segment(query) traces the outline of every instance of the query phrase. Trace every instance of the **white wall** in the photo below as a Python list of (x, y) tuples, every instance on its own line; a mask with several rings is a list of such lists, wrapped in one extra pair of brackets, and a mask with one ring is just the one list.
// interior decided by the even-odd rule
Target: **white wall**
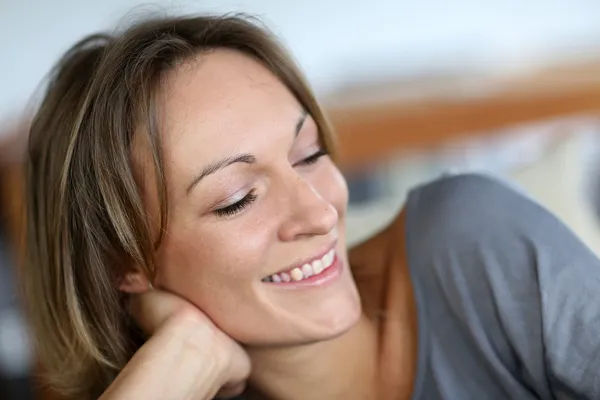
[(178, 12), (193, 11), (245, 11), (258, 14), (279, 34), (293, 51), (319, 94), (324, 95), (350, 81), (382, 79), (430, 70), (450, 70), (470, 66), (474, 68), (502, 67), (511, 68), (565, 54), (579, 56), (589, 54), (592, 49), (600, 49), (600, 0), (301, 0), (246, 0), (158, 1), (150, 3), (133, 0), (0, 0), (0, 120), (21, 109), (52, 64), (69, 45), (91, 31), (111, 27), (138, 4), (147, 4), (133, 13), (164, 8)]

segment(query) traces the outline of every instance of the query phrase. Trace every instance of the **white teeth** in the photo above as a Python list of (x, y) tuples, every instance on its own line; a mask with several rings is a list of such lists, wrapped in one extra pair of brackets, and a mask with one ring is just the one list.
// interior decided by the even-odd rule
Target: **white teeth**
[(325, 269), (332, 265), (335, 255), (335, 250), (332, 249), (323, 257)]
[(313, 270), (315, 274), (320, 274), (324, 269), (324, 263), (320, 260), (316, 260), (312, 262), (312, 270)]
[(290, 273), (291, 278), (295, 281), (299, 281), (303, 279), (304, 277), (304, 276), (301, 269), (299, 268), (294, 268)]
[(308, 278), (313, 275), (314, 275), (313, 268), (310, 264), (304, 264), (301, 269), (303, 274), (304, 279), (305, 278)]
[(331, 264), (331, 260), (330, 253), (327, 253), (322, 259), (322, 261), (324, 269), (328, 268)]
[(289, 273), (283, 272), (279, 274), (274, 274), (264, 280), (267, 282), (280, 283), (282, 282), (287, 283), (293, 281), (300, 281), (321, 273), (333, 264), (335, 257), (335, 249), (332, 249), (319, 260), (316, 260), (311, 263), (306, 263), (300, 268), (294, 268)]

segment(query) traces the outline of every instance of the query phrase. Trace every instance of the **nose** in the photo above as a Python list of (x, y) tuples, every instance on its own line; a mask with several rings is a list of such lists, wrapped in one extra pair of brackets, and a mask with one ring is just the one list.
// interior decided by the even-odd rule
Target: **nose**
[(304, 179), (300, 176), (296, 176), (295, 180), (287, 185), (289, 189), (286, 197), (287, 207), (285, 207), (289, 212), (280, 227), (279, 234), (279, 239), (283, 241), (292, 241), (304, 237), (309, 237), (328, 234), (336, 227), (338, 220), (338, 213), (335, 207), (321, 195), (317, 189), (309, 182)]

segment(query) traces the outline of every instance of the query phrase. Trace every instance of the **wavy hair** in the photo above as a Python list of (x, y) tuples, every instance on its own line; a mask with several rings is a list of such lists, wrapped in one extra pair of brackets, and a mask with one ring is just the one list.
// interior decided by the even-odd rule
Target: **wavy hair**
[(160, 232), (164, 231), (167, 219), (167, 198), (156, 100), (163, 76), (180, 63), (216, 48), (234, 49), (256, 59), (268, 68), (293, 94), (316, 121), (325, 146), (333, 150), (332, 131), (299, 69), (273, 35), (253, 18), (243, 15), (163, 17), (139, 22), (118, 34), (94, 34), (77, 43), (65, 54), (52, 71), (44, 98), (31, 126), (28, 149), (26, 191), (26, 246), (23, 276), (25, 299), (45, 384), (69, 398), (94, 398), (104, 391), (144, 340), (132, 322), (125, 306), (125, 295), (118, 290), (118, 280), (133, 264), (153, 278), (156, 268), (155, 251), (160, 242), (146, 209), (140, 185), (136, 180), (132, 158), (133, 135), (144, 135), (150, 147), (160, 208)]

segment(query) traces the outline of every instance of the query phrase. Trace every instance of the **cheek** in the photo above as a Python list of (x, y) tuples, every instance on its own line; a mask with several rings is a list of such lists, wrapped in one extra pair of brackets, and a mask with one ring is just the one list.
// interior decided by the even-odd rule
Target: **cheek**
[(238, 221), (197, 221), (188, 226), (174, 225), (170, 228), (159, 250), (159, 275), (161, 284), (176, 292), (183, 293), (197, 287), (211, 288), (235, 285), (240, 281), (246, 281), (254, 278), (260, 271), (260, 267), (264, 262), (263, 258), (267, 251), (270, 234), (267, 229), (256, 221), (252, 221), (242, 218)]

